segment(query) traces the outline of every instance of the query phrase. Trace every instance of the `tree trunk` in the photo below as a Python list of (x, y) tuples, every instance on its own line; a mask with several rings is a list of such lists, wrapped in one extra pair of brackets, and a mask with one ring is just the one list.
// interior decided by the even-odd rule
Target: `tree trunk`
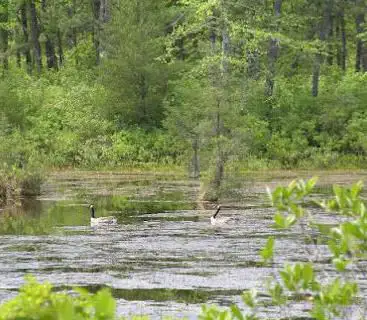
[(322, 57), (320, 53), (317, 53), (315, 56), (314, 64), (313, 65), (312, 84), (312, 96), (317, 97), (319, 92), (319, 88), (320, 70), (322, 61)]
[[(46, 34), (45, 50), (47, 62), (47, 67), (50, 69), (55, 68), (53, 69), (58, 69), (57, 60), (55, 52), (55, 48), (53, 43), (51, 39), (49, 34)], [(47, 9), (46, 0), (42, 0), (41, 4), (42, 8), (42, 11), (46, 14)]]
[(333, 44), (332, 44), (334, 32), (333, 33), (334, 18), (331, 11), (329, 14), (328, 20), (330, 24), (329, 31), (327, 37), (330, 40), (328, 44), (328, 49), (327, 58), (326, 60), (328, 65), (333, 65)]
[(27, 71), (30, 75), (32, 72), (32, 63), (30, 49), (29, 41), (28, 28), (27, 14), (26, 5), (27, 4), (23, 3), (20, 8), (20, 13), (21, 17), (20, 17), (22, 28), (23, 33), (24, 47), (23, 52), (25, 56), (26, 61)]
[(6, 27), (1, 27), (1, 25), (6, 25), (8, 22), (8, 1), (4, 1), (3, 5), (3, 9), (0, 13), (0, 38), (1, 42), (0, 47), (1, 45), (1, 52), (3, 68), (5, 70), (9, 69), (8, 68), (8, 31)]
[(47, 67), (50, 69), (55, 68), (53, 69), (58, 69), (57, 60), (54, 46), (51, 40), (46, 36), (47, 37), (45, 45), (45, 50), (47, 61)]
[(340, 53), (340, 66), (344, 72), (346, 69), (347, 47), (346, 38), (345, 18), (344, 15), (344, 9), (342, 9), (342, 10), (338, 12), (338, 17), (340, 24), (340, 38), (341, 42)]
[(41, 48), (39, 40), (40, 31), (38, 21), (36, 8), (35, 4), (35, 0), (30, 0), (29, 5), (31, 24), (30, 22), (31, 30), (31, 35), (33, 48), (34, 62), (36, 63), (37, 71), (40, 74), (42, 70), (42, 57)]
[(200, 176), (200, 168), (199, 149), (199, 140), (198, 136), (194, 136), (192, 142), (192, 147), (193, 153), (191, 162), (191, 166), (190, 171), (191, 171), (190, 176), (193, 178), (199, 178)]
[[(223, 147), (223, 143), (221, 138), (224, 132), (224, 127), (221, 110), (224, 99), (222, 96), (217, 96), (217, 108), (215, 116), (215, 122), (216, 144), (217, 142), (216, 151), (216, 160), (214, 180), (212, 181), (212, 185), (214, 193), (214, 200), (219, 197), (219, 192), (224, 176), (224, 168), (226, 160), (226, 156)], [(222, 26), (222, 51), (221, 72), (220, 81), (221, 90), (224, 94), (228, 85), (229, 62), (230, 42), (228, 31), (226, 26)]]
[(93, 7), (94, 21), (93, 40), (95, 49), (96, 65), (100, 65), (100, 55), (101, 51), (100, 42), (100, 33), (101, 9), (103, 0), (93, 0)]
[[(221, 120), (220, 111), (220, 99), (221, 98), (217, 97), (217, 104), (215, 114), (214, 125), (214, 129), (217, 140), (216, 156), (215, 171), (214, 177), (211, 179), (209, 193), (205, 194), (205, 199), (212, 201), (216, 201), (218, 199), (218, 195), (220, 187), (224, 172), (224, 166), (221, 160), (220, 153), (221, 155), (221, 146), (219, 142), (219, 138), (221, 134), (220, 130), (221, 128), (220, 124)], [(219, 86), (218, 77), (219, 79), (218, 65), (214, 64), (210, 66), (209, 74), (212, 85), (217, 92)], [(215, 28), (211, 28), (209, 36), (210, 45), (211, 49), (211, 54), (214, 58), (217, 53), (217, 37), (216, 33)], [(224, 47), (222, 44), (222, 48)]]
[[(323, 16), (319, 29), (319, 38), (323, 43), (327, 38), (330, 33), (332, 12), (333, 4), (333, 0), (328, 0), (325, 5)], [(323, 60), (321, 53), (317, 53), (314, 60), (312, 80), (312, 91), (311, 89), (312, 96), (317, 97), (319, 92), (319, 85), (321, 65)]]
[(58, 29), (57, 34), (58, 50), (58, 55), (60, 68), (63, 64), (64, 60), (63, 46), (62, 41), (62, 37), (60, 29)]
[(109, 9), (108, 0), (100, 0), (100, 8), (99, 19), (101, 23), (105, 23), (109, 21), (110, 19), (110, 14)]
[[(365, 22), (365, 7), (360, 7), (355, 19), (357, 35), (356, 54), (355, 66), (356, 72), (358, 72), (362, 70), (367, 73), (367, 43), (362, 40), (362, 39), (357, 36), (359, 36), (364, 32), (365, 28), (364, 26)], [(359, 4), (360, 1), (356, 3)]]
[(16, 64), (18, 68), (21, 68), (21, 52), (18, 48), (16, 51)]
[[(271, 37), (268, 52), (268, 70), (266, 75), (265, 86), (265, 96), (269, 97), (273, 95), (274, 85), (274, 81), (276, 70), (276, 62), (279, 55), (279, 39)], [(275, 26), (275, 33), (279, 28), (279, 19), (281, 14), (282, 0), (275, 0), (274, 4)]]
[[(77, 31), (75, 27), (70, 27), (72, 28), (68, 30), (67, 35), (67, 41), (66, 41), (69, 48), (70, 49), (76, 47), (77, 43)], [(76, 2), (77, 1), (73, 0), (71, 5), (69, 6), (67, 10), (68, 14), (68, 18), (71, 20), (73, 19), (76, 9)]]

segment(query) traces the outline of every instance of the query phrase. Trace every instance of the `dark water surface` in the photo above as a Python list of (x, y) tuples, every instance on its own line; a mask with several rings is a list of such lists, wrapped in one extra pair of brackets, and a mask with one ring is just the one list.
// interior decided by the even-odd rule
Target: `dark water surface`
[[(268, 206), (265, 193), (266, 186), (273, 187), (278, 184), (284, 184), (298, 176), (310, 178), (313, 173), (303, 172), (283, 172), (247, 174), (241, 181), (238, 188), (228, 193), (223, 203), (227, 206), (221, 214), (232, 219), (226, 226), (212, 227), (209, 220), (214, 204), (198, 202), (199, 192), (199, 181), (186, 179), (166, 174), (129, 174), (85, 172), (62, 172), (53, 174), (43, 187), (42, 195), (36, 199), (25, 199), (16, 209), (0, 211), (0, 215), (12, 215), (1, 228), (0, 243), (0, 302), (17, 294), (17, 290), (24, 283), (24, 274), (31, 273), (41, 281), (48, 280), (61, 289), (68, 289), (74, 286), (83, 286), (93, 291), (105, 286), (110, 287), (118, 302), (118, 314), (150, 314), (154, 319), (166, 315), (196, 318), (203, 303), (227, 306), (234, 302), (243, 306), (240, 298), (242, 291), (255, 288), (264, 293), (264, 282), (269, 275), (286, 262), (315, 260), (324, 281), (334, 275), (334, 268), (329, 264), (326, 245), (305, 244), (301, 229), (296, 227), (290, 234), (272, 229), (273, 210)], [(330, 185), (334, 183), (346, 184), (367, 178), (367, 172), (333, 172), (319, 174), (321, 183), (316, 196), (326, 196), (330, 191)], [(269, 318), (303, 317), (310, 306), (306, 301), (294, 302), (289, 309), (268, 308), (259, 312)], [(93, 229), (89, 227), (88, 203), (94, 203), (98, 215), (116, 215), (120, 224), (115, 228)], [(270, 234), (276, 237), (276, 258), (272, 267), (261, 267), (258, 252)], [(356, 270), (350, 274), (359, 282), (363, 297), (367, 295), (367, 280), (364, 271)], [(324, 224), (334, 224), (338, 218), (311, 208)], [(353, 310), (350, 315), (357, 314), (358, 310)], [(367, 270), (367, 263), (361, 268)], [(264, 302), (270, 299), (263, 297)]]

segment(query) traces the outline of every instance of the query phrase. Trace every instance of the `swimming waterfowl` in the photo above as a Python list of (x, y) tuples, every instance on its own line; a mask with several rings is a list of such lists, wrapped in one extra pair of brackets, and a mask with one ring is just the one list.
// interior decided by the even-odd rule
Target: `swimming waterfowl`
[(96, 218), (95, 215), (95, 209), (93, 205), (90, 205), (90, 212), (91, 216), (90, 221), (91, 227), (98, 226), (103, 226), (116, 225), (117, 223), (117, 218), (113, 216), (102, 217)]
[(220, 210), (221, 210), (221, 206), (219, 205), (215, 208), (217, 208), (216, 212), (212, 215), (210, 219), (211, 225), (221, 225), (227, 223), (230, 219), (229, 217), (223, 218), (217, 218), (217, 216)]

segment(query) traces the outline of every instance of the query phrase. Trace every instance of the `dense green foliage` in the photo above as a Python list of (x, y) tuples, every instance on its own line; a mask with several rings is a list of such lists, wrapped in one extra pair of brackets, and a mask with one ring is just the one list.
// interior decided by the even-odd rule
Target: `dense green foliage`
[[(257, 312), (269, 306), (274, 313), (274, 306), (282, 306), (281, 311), (296, 301), (307, 301), (309, 305), (309, 314), (312, 319), (323, 320), (339, 318), (347, 318), (352, 306), (355, 310), (354, 315), (362, 319), (366, 308), (366, 299), (358, 299), (359, 288), (354, 280), (353, 272), (362, 272), (363, 264), (367, 256), (367, 211), (365, 202), (361, 199), (362, 183), (357, 183), (349, 188), (334, 186), (334, 198), (320, 201), (310, 198), (317, 180), (314, 178), (307, 181), (300, 180), (291, 182), (288, 186), (278, 187), (269, 194), (273, 206), (276, 210), (274, 217), (274, 226), (280, 230), (292, 232), (292, 228), (299, 224), (304, 240), (314, 237), (312, 230), (318, 230), (317, 236), (326, 238), (332, 263), (336, 276), (327, 275), (315, 265), (320, 254), (318, 246), (309, 246), (309, 261), (303, 262), (286, 263), (282, 268), (274, 268), (273, 261), (277, 253), (274, 237), (269, 238), (260, 253), (264, 264), (272, 266), (270, 277), (266, 282), (266, 296), (271, 300), (264, 304), (264, 293), (260, 296), (254, 289), (243, 293), (242, 299), (248, 310), (243, 310), (235, 304), (226, 310), (217, 306), (203, 306), (199, 319), (228, 319), (249, 320), (261, 319)], [(18, 296), (0, 305), (0, 319), (8, 320), (15, 319), (116, 319), (116, 302), (108, 290), (104, 289), (93, 295), (82, 289), (74, 289), (73, 294), (54, 291), (49, 283), (39, 284), (32, 278), (28, 278), (26, 284), (22, 287)], [(317, 206), (346, 218), (332, 226), (325, 228), (309, 210), (310, 199)]]
[(25, 168), (30, 165), (93, 167), (131, 165), (146, 163), (172, 164), (188, 164), (194, 176), (198, 176), (201, 170), (213, 169), (213, 186), (219, 187), (227, 165), (234, 162), (246, 165), (260, 159), (261, 166), (276, 167), (365, 167), (367, 150), (366, 90), (367, 46), (365, 20), (366, 0), (349, 2), (341, 0), (315, 1), (252, 1), (222, 0), (208, 1), (186, 0), (176, 1), (76, 0), (70, 1), (0, 0), (0, 149), (0, 163)]
[(76, 289), (78, 296), (73, 296), (63, 292), (52, 292), (52, 285), (48, 283), (40, 284), (32, 277), (28, 277), (27, 283), (22, 287), (18, 296), (12, 300), (3, 304), (0, 308), (0, 319), (66, 319), (101, 319), (99, 320), (115, 319), (116, 307), (116, 303), (108, 290), (102, 290), (93, 295), (82, 289)]

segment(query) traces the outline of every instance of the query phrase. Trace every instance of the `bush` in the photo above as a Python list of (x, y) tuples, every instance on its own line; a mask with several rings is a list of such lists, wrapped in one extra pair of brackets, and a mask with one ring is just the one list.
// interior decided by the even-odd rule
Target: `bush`
[(44, 180), (42, 174), (41, 168), (34, 169), (32, 168), (27, 168), (21, 169), (14, 166), (10, 167), (5, 164), (0, 169), (0, 205), (9, 204), (12, 200), (13, 202), (20, 196), (32, 196), (39, 195), (41, 191), (41, 186)]
[(0, 306), (0, 320), (24, 319), (47, 320), (58, 319), (103, 320), (116, 319), (116, 302), (108, 290), (101, 290), (95, 294), (90, 294), (86, 291), (81, 289), (75, 289), (73, 295), (62, 292), (53, 292), (52, 284), (46, 283), (40, 284), (33, 277), (27, 276), (26, 283), (20, 290), (18, 296)]

